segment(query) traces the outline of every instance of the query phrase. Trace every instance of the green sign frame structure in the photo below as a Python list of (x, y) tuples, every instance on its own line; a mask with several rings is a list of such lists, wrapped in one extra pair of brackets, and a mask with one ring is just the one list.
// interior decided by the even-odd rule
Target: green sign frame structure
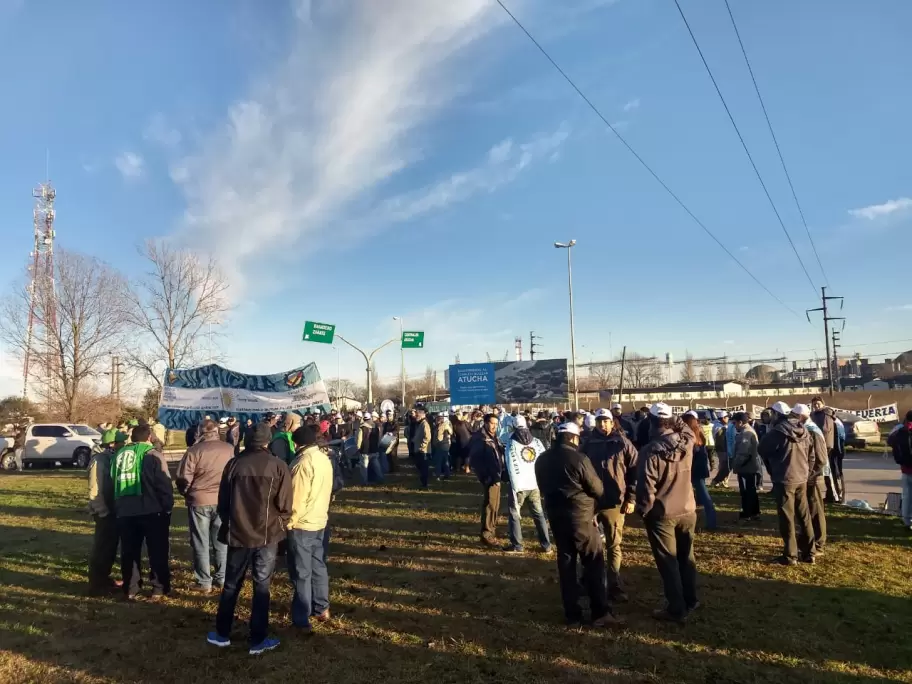
[(306, 320), (302, 336), (302, 341), (321, 343), (328, 344), (332, 344), (334, 340), (335, 330), (336, 325), (310, 321)]
[(424, 348), (424, 331), (403, 331), (401, 341), (401, 349)]

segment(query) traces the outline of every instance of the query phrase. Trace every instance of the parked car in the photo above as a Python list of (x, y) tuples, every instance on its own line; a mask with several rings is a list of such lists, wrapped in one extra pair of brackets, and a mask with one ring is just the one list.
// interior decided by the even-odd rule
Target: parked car
[[(88, 467), (93, 451), (100, 445), (101, 435), (97, 430), (85, 425), (59, 423), (31, 424), (26, 432), (23, 454), (23, 467), (54, 464), (58, 462), (64, 465), (70, 464), (76, 467), (83, 468)], [(3, 467), (8, 467), (4, 458)]]
[(883, 438), (879, 428), (879, 424), (873, 421), (863, 419), (853, 414), (848, 413), (838, 412), (837, 417), (844, 423), (846, 434), (846, 447), (863, 448), (873, 445), (878, 445), (883, 443)]

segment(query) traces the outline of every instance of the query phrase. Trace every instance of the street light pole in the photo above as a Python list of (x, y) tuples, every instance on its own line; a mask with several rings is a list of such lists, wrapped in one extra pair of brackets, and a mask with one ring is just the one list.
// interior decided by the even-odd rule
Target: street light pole
[(400, 329), (400, 345), (401, 367), (401, 392), (402, 396), (401, 401), (401, 410), (404, 415), (406, 400), (406, 377), (404, 363), (404, 349), (402, 348), (401, 341), (404, 333), (403, 328), (404, 325), (402, 317), (396, 316), (392, 320), (398, 320)]
[(574, 315), (573, 299), (572, 276), (571, 250), (576, 244), (576, 240), (571, 240), (567, 243), (554, 242), (554, 247), (567, 249), (568, 265), (568, 288), (569, 294), (570, 328), (571, 358), (572, 368), (573, 399), (574, 409), (578, 411), (579, 406), (577, 370), (575, 347), (575, 338)]
[(389, 340), (368, 353), (357, 347), (340, 335), (336, 334), (335, 337), (348, 345), (363, 355), (366, 363), (367, 383), (367, 402), (368, 406), (373, 406), (372, 381), (371, 372), (372, 368), (371, 364), (373, 356), (382, 349), (396, 341), (396, 338)]

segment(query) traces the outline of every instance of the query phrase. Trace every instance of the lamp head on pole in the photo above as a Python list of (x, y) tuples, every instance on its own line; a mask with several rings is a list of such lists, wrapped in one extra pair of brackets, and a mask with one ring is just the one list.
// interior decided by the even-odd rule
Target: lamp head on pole
[(570, 248), (576, 245), (576, 241), (575, 238), (567, 243), (555, 242), (554, 245), (555, 248)]

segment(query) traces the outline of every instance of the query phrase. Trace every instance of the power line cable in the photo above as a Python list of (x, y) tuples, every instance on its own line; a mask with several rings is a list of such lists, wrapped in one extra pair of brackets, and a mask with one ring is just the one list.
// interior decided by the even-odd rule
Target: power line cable
[(678, 196), (644, 160), (566, 73), (501, 0), (496, 0), (503, 10), (522, 31), (595, 114), (611, 131), (624, 146), (643, 167), (706, 234), (758, 285), (775, 300), (795, 316), (800, 318), (799, 314), (776, 295), (753, 274), (708, 228), (688, 207)]
[(674, 0), (676, 6), (701, 59), (722, 104), (747, 156), (761, 186), (776, 217), (812, 288), (817, 296), (817, 289), (794, 243), (772, 198), (741, 133), (703, 53), (678, 0)]
[(799, 214), (825, 282), (829, 286), (828, 278), (810, 231), (796, 192), (768, 114), (763, 98), (761, 94), (749, 59), (728, 0), (724, 0), (729, 16), (756, 93), (778, 155), (792, 195)]

